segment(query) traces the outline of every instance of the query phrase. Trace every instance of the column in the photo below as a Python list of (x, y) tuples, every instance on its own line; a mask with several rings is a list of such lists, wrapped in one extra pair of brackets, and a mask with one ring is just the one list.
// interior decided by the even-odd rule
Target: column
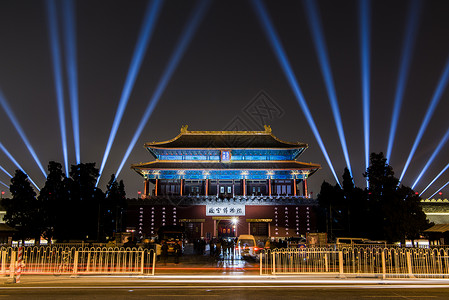
[(207, 179), (205, 179), (205, 196), (208, 196), (208, 190), (209, 180)]
[(293, 184), (294, 196), (297, 196), (297, 191), (296, 188), (297, 190), (296, 185), (296, 178), (293, 179)]
[(233, 178), (232, 183), (232, 189), (233, 199), (235, 196), (235, 185), (234, 181), (235, 181)]
[(246, 196), (246, 179), (243, 179), (243, 196)]
[(308, 193), (307, 180), (305, 177), (303, 180), (303, 196), (306, 198), (308, 198)]
[(268, 236), (270, 239), (271, 235), (271, 222), (266, 223), (268, 224)]
[(156, 177), (155, 188), (155, 196), (158, 196), (158, 180)]
[(217, 237), (217, 227), (218, 223), (217, 225), (218, 220), (213, 220), (214, 222), (214, 226), (213, 237)]
[(271, 178), (269, 178), (268, 181), (269, 193), (270, 198), (271, 196)]
[(217, 177), (217, 198), (219, 195), (219, 180)]
[(181, 177), (180, 182), (180, 194), (182, 197), (183, 193), (183, 180)]
[(146, 179), (144, 181), (144, 198), (147, 198), (148, 197), (150, 193), (149, 192), (149, 181), (150, 180)]
[(238, 217), (237, 220), (236, 224), (233, 225), (233, 228), (235, 225), (235, 230), (234, 234), (236, 238), (237, 237), (239, 236), (238, 233), (238, 225), (240, 220)]

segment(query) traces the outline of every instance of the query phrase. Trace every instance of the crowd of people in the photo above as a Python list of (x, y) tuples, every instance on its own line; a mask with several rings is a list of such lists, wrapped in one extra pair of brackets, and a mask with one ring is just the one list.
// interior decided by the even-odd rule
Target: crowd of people
[(235, 247), (237, 242), (237, 238), (215, 238), (210, 240), (209, 245), (210, 256), (213, 257), (218, 260), (222, 257), (225, 258), (233, 255), (235, 251), (233, 251)]

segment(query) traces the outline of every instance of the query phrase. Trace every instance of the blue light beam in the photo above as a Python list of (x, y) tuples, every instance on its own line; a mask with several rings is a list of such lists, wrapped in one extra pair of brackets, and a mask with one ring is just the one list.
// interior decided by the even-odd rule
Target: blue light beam
[(162, 76), (159, 81), (156, 89), (151, 98), (135, 133), (130, 143), (119, 167), (116, 173), (116, 177), (117, 179), (126, 161), (129, 156), (142, 132), (165, 89), (174, 72), (191, 40), (205, 13), (210, 5), (211, 1), (199, 0), (196, 5), (192, 14), (189, 19), (187, 27), (184, 30), (166, 67)]
[(402, 180), (407, 169), (416, 150), (427, 127), (428, 123), (429, 123), (436, 108), (447, 85), (449, 78), (449, 57), (445, 66), (445, 67), (435, 91), (432, 97), (432, 99), (426, 112), (425, 116), (415, 140), (403, 170), (399, 179), (399, 184)]
[(132, 60), (130, 64), (127, 76), (121, 95), (119, 103), (114, 120), (100, 168), (99, 175), (97, 179), (96, 185), (97, 187), (103, 171), (111, 149), (130, 96), (132, 89), (134, 85), (143, 60), (154, 30), (155, 25), (159, 15), (162, 5), (162, 0), (155, 0), (148, 3), (148, 4), (144, 20), (134, 52)]
[(337, 183), (341, 186), (323, 142), (320, 135), (302, 92), (284, 49), (276, 32), (266, 9), (261, 1), (253, 0), (251, 2), (268, 39), (272, 48), (285, 75), (297, 100), (299, 105), (303, 112), (322, 152), (335, 179)]
[(0, 105), (1, 105), (20, 136), (39, 168), (43, 174), (46, 179), (46, 175), (47, 176), (45, 171), (39, 159), (21, 126), (20, 125), (16, 117), (8, 103), (2, 91), (0, 89)]
[(8, 188), (9, 190), (10, 187), (3, 182), (1, 180), (0, 183), (1, 184)]
[(433, 194), (428, 198), (431, 199), (432, 199), (433, 196), (439, 192), (449, 184), (449, 181), (445, 184)]
[(419, 195), (420, 196), (437, 180), (449, 167), (449, 162), (440, 172), (426, 187)]
[(419, 14), (421, 6), (421, 0), (412, 0), (409, 8), (407, 20), (406, 31), (403, 45), (399, 71), (397, 82), (392, 116), (386, 156), (387, 162), (390, 160), (392, 150), (396, 132), (405, 89), (410, 67), (410, 62), (415, 41), (418, 24)]
[(322, 75), (325, 82), (328, 95), (339, 137), (347, 167), (352, 177), (352, 170), (350, 161), (343, 127), (337, 97), (332, 74), (323, 31), (322, 25), (320, 21), (319, 11), (315, 1), (313, 0), (305, 0), (303, 3), (306, 9), (306, 14), (310, 30), (311, 30), (316, 52), (318, 56)]
[[(362, 81), (362, 90), (363, 112), (364, 143), (365, 149), (365, 164), (367, 170), (369, 166), (370, 133), (370, 58), (371, 54), (370, 50), (371, 28), (371, 17), (370, 0), (361, 0), (359, 8), (360, 42), (361, 69)], [(368, 179), (366, 180), (367, 188), (369, 184)]]
[(77, 45), (76, 43), (75, 6), (72, 0), (67, 0), (62, 2), (63, 8), (63, 16), (64, 40), (65, 48), (66, 68), (68, 84), (70, 102), (73, 134), (75, 150), (76, 161), (77, 165), (81, 163), (80, 148), (79, 118), (78, 84), (76, 49)]
[(62, 77), (61, 54), (59, 45), (60, 43), (58, 35), (58, 26), (57, 21), (56, 4), (54, 0), (47, 0), (46, 2), (48, 27), (50, 46), (52, 54), (53, 68), (54, 77), (55, 83), (55, 90), (58, 108), (59, 121), (60, 125), (60, 131), (62, 143), (64, 162), (66, 175), (67, 177), (69, 173), (69, 169), (67, 147), (66, 127), (65, 112)]
[(441, 140), (424, 167), (416, 179), (411, 188), (414, 189), (416, 185), (419, 181), (428, 168), (435, 158), (439, 153), (447, 141), (449, 137), (449, 130), (448, 130)]
[[(3, 145), (0, 141), (0, 148), (5, 154), (17, 167), (19, 169), (25, 174), (27, 174), (21, 166), (10, 153)], [(36, 184), (31, 178), (27, 175), (31, 183), (35, 186), (38, 191), (40, 191), (39, 187)]]
[(9, 172), (8, 173), (6, 169), (5, 169), (1, 166), (0, 166), (0, 170), (1, 170), (7, 175), (11, 178), (12, 178), (12, 176)]

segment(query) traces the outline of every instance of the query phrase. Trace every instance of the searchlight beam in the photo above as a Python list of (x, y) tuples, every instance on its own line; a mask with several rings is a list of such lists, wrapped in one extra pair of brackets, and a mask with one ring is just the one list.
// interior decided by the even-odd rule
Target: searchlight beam
[(347, 147), (340, 111), (332, 74), (323, 31), (322, 25), (320, 21), (319, 11), (316, 2), (313, 0), (305, 0), (303, 3), (306, 9), (306, 14), (310, 30), (311, 30), (316, 52), (319, 60), (322, 75), (325, 83), (330, 104), (332, 110), (342, 149), (347, 166), (352, 178), (352, 170)]
[(61, 137), (63, 152), (64, 163), (66, 174), (68, 177), (69, 171), (67, 143), (66, 128), (65, 111), (63, 87), (62, 76), (61, 53), (59, 45), (58, 26), (57, 20), (56, 3), (54, 0), (47, 0), (46, 2), (48, 26), (48, 30), (49, 36), (50, 46), (52, 54), (53, 68), (53, 72), (55, 83), (55, 90), (57, 102)]
[(322, 152), (335, 179), (337, 183), (341, 186), (333, 166), (313, 118), (296, 78), (284, 49), (276, 32), (268, 14), (262, 2), (263, 1), (252, 0), (251, 2), (256, 13), (273, 50), (284, 73), (296, 98), (300, 107), (302, 110)]
[(132, 151), (146, 124), (151, 116), (153, 111), (157, 104), (181, 59), (204, 15), (211, 2), (209, 1), (199, 0), (192, 15), (191, 15), (187, 26), (183, 32), (167, 65), (161, 78), (160, 79), (155, 91), (152, 96), (135, 133), (130, 143), (119, 167), (116, 173), (116, 177), (117, 179), (125, 163)]
[(76, 54), (76, 37), (75, 14), (74, 16), (75, 6), (72, 0), (67, 0), (62, 2), (63, 8), (63, 21), (65, 50), (66, 66), (71, 112), (74, 143), (75, 149), (76, 163), (81, 164), (80, 151), (79, 115), (78, 85), (77, 63)]
[(437, 180), (449, 167), (449, 162), (440, 172), (427, 186), (419, 195), (420, 196)]
[[(16, 160), (4, 146), (0, 141), (0, 148), (5, 154), (17, 167), (19, 169), (25, 174), (27, 174), (21, 166)], [(39, 187), (36, 184), (31, 178), (27, 175), (31, 183), (35, 186), (38, 191), (40, 191)]]
[(449, 130), (448, 130), (441, 140), (424, 167), (416, 179), (411, 188), (414, 189), (417, 184), (423, 175), (427, 170), (430, 165), (446, 143), (449, 137)]
[(399, 179), (399, 183), (401, 182), (409, 165), (414, 154), (420, 142), (436, 108), (447, 85), (449, 78), (449, 57), (444, 69), (432, 98), (431, 102), (429, 105), (422, 123), (406, 162), (403, 170)]
[(122, 92), (109, 137), (103, 157), (99, 172), (99, 175), (97, 179), (96, 185), (97, 187), (103, 171), (115, 138), (132, 90), (134, 85), (151, 38), (157, 20), (162, 6), (162, 0), (154, 0), (148, 4), (144, 20), (140, 33), (129, 68), (126, 80)]
[(6, 169), (5, 169), (1, 166), (0, 166), (0, 170), (1, 170), (7, 175), (11, 178), (12, 178), (12, 176), (9, 172), (8, 173)]
[(402, 51), (400, 62), (400, 65), (394, 101), (393, 111), (386, 155), (387, 163), (390, 159), (392, 150), (396, 132), (401, 108), (406, 84), (410, 67), (410, 63), (415, 42), (417, 27), (418, 29), (418, 22), (421, 5), (421, 0), (412, 0), (409, 8), (407, 20), (406, 31)]
[(428, 198), (431, 199), (432, 199), (433, 196), (439, 192), (449, 184), (449, 181), (447, 182), (439, 189), (433, 194)]
[(46, 179), (47, 175), (39, 159), (21, 126), (3, 94), (3, 93), (0, 89), (0, 105), (2, 106), (10, 120), (13, 124), (18, 133), (22, 139), (27, 148)]
[[(359, 8), (359, 18), (360, 28), (359, 32), (360, 36), (360, 48), (361, 64), (362, 86), (363, 115), (364, 144), (365, 150), (365, 166), (367, 170), (369, 166), (370, 132), (370, 58), (371, 54), (370, 50), (371, 28), (371, 9), (369, 0), (361, 0)], [(366, 183), (367, 187), (370, 185), (367, 178)]]

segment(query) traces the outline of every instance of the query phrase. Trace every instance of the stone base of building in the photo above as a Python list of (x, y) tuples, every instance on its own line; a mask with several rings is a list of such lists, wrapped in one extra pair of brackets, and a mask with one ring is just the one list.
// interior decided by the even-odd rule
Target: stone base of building
[(158, 230), (161, 226), (175, 225), (184, 226), (186, 237), (189, 240), (236, 237), (243, 234), (252, 234), (260, 239), (267, 238), (287, 238), (303, 236), (310, 232), (316, 232), (316, 208), (318, 204), (316, 200), (301, 197), (287, 196), (270, 197), (264, 196), (238, 196), (227, 200), (212, 196), (193, 196), (185, 197), (177, 196), (169, 197), (152, 197), (129, 201), (126, 217), (126, 221), (128, 225), (128, 230), (134, 231), (136, 237), (141, 240), (157, 236)]

